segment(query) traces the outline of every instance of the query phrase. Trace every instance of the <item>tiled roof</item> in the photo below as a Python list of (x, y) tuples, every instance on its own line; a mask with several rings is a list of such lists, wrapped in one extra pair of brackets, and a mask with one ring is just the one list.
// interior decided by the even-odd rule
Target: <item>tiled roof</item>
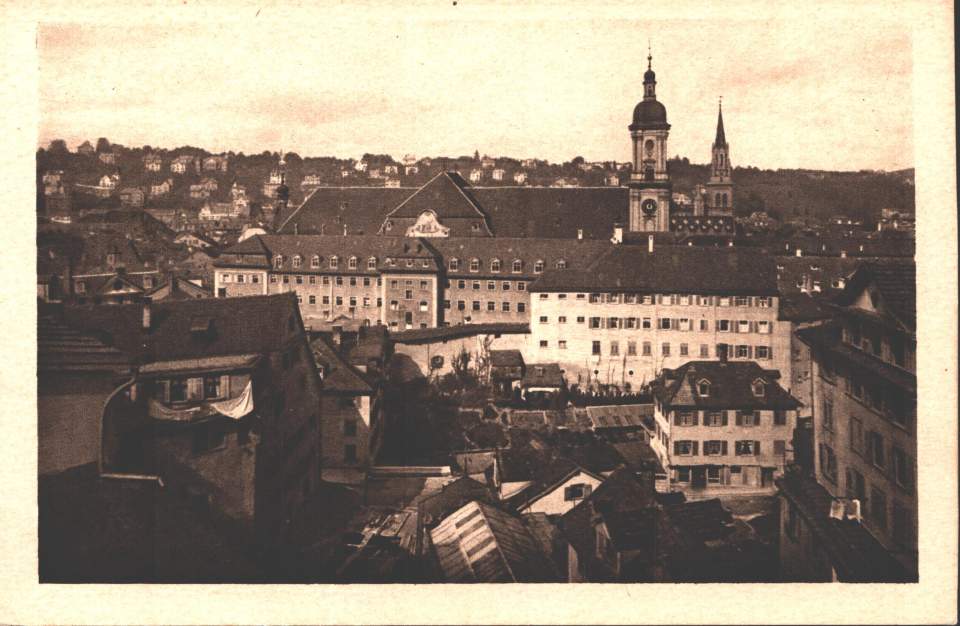
[(491, 350), (489, 353), (490, 365), (494, 367), (523, 367), (524, 365), (522, 354), (519, 350)]
[(470, 502), (479, 500), (488, 503), (493, 503), (493, 498), (489, 488), (485, 485), (467, 476), (462, 476), (442, 486), (440, 491), (428, 495), (419, 500), (417, 505), (419, 513), (425, 517), (423, 524), (433, 524), (441, 521), (451, 514)]
[(562, 387), (564, 383), (564, 378), (558, 363), (538, 363), (526, 365), (525, 372), (521, 384), (524, 387)]
[(748, 295), (778, 295), (775, 265), (772, 257), (753, 250), (743, 250), (736, 248), (703, 248), (691, 246), (656, 246), (651, 254), (645, 247), (625, 245), (611, 245), (605, 253), (598, 256), (586, 270), (548, 270), (530, 286), (529, 291), (580, 291), (603, 292), (630, 291), (644, 293), (682, 293)]
[[(448, 268), (447, 274), (449, 279), (490, 278), (503, 279), (530, 278), (535, 276), (535, 267), (538, 261), (543, 263), (543, 269), (555, 269), (558, 262), (564, 262), (569, 269), (585, 269), (599, 256), (612, 246), (609, 242), (547, 238), (522, 238), (507, 236), (493, 238), (467, 237), (435, 238), (429, 243), (441, 253)], [(480, 267), (478, 272), (469, 271), (471, 259), (478, 259)], [(493, 260), (500, 260), (500, 272), (490, 271)], [(521, 261), (521, 273), (513, 273), (513, 263), (517, 260)], [(459, 260), (459, 266), (457, 270), (448, 269), (451, 259)]]
[(322, 367), (323, 374), (322, 381), (322, 393), (343, 393), (369, 395), (373, 394), (373, 389), (362, 373), (351, 365), (339, 354), (335, 348), (327, 343), (326, 339), (320, 337), (311, 342), (311, 348), (318, 367)]
[(69, 327), (53, 316), (46, 315), (38, 317), (37, 332), (37, 366), (39, 372), (121, 371), (127, 369), (131, 363), (131, 359), (120, 351), (108, 345), (91, 335), (81, 333)]
[(533, 474), (531, 484), (514, 494), (509, 499), (510, 505), (515, 509), (520, 509), (526, 506), (555, 489), (561, 484), (570, 478), (582, 472), (587, 474), (598, 480), (603, 480), (599, 475), (584, 469), (568, 459), (564, 458), (555, 458), (543, 463), (533, 466)]
[[(176, 301), (162, 301), (151, 305), (151, 327), (148, 332), (143, 329), (143, 304), (64, 307), (64, 317), (67, 324), (84, 332), (98, 332), (108, 339), (107, 343), (140, 362), (251, 353), (261, 354), (281, 350), (291, 338), (303, 335), (295, 294), (288, 293), (281, 295), (199, 299)], [(201, 320), (210, 330), (203, 332), (192, 332)]]
[(425, 343), (483, 334), (529, 334), (529, 325), (522, 323), (479, 323), (477, 324), (464, 324), (434, 328), (404, 330), (390, 333), (391, 339), (398, 343), (410, 344)]
[(543, 553), (538, 543), (521, 520), (490, 505), (475, 500), (457, 510), (431, 531), (431, 538), (444, 577), (449, 582), (557, 582), (559, 578), (552, 564)]
[(835, 309), (821, 299), (815, 298), (807, 294), (781, 294), (779, 301), (779, 310), (778, 319), (795, 322), (807, 322), (827, 319), (835, 315)]
[(283, 222), (278, 229), (279, 233), (322, 234), (343, 234), (345, 226), (348, 234), (376, 234), (384, 222), (386, 215), (404, 200), (415, 192), (416, 188), (356, 187), (318, 187)]
[(833, 321), (806, 328), (798, 329), (795, 333), (798, 339), (814, 348), (828, 352), (832, 357), (868, 370), (890, 384), (915, 393), (917, 389), (917, 379), (916, 375), (886, 362), (866, 352), (848, 345), (842, 342), (839, 324)]
[(850, 304), (870, 284), (876, 285), (883, 303), (891, 314), (909, 330), (915, 330), (916, 324), (916, 266), (914, 261), (898, 261), (893, 259), (881, 261), (877, 260), (862, 264), (851, 279), (843, 295), (837, 300), (840, 305)]
[[(779, 372), (763, 369), (756, 362), (748, 361), (723, 362), (719, 361), (691, 361), (673, 370), (665, 369), (653, 385), (654, 393), (664, 404), (674, 407), (687, 407), (705, 409), (793, 409), (799, 406), (799, 402), (778, 384)], [(709, 381), (709, 392), (706, 397), (698, 395), (697, 383), (704, 380)], [(752, 385), (757, 380), (763, 381), (763, 396), (754, 395)]]

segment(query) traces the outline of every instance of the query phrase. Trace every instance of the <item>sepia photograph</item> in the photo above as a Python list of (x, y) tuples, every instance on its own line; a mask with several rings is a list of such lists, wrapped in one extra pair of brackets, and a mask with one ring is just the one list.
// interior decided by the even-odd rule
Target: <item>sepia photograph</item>
[[(956, 292), (942, 294), (948, 334), (935, 338), (919, 320), (919, 231), (941, 220), (956, 239), (955, 180), (932, 207), (920, 197), (922, 47), (930, 44), (880, 1), (822, 13), (717, 11), (650, 12), (613, 4), (554, 10), (452, 2), (410, 7), (371, 3), (299, 9), (293, 5), (220, 4), (220, 20), (197, 19), (197, 7), (142, 21), (121, 10), (63, 17), (52, 12), (35, 21), (35, 220), (29, 216), (19, 264), (36, 259), (36, 301), (23, 314), (36, 357), (35, 584), (314, 585), (348, 591), (414, 584), (436, 596), (465, 583), (531, 584), (624, 583), (654, 590), (664, 583), (816, 583), (858, 594), (841, 583), (881, 583), (897, 594), (923, 583), (924, 481), (940, 479), (922, 465), (939, 455), (956, 481)], [(954, 386), (943, 390), (948, 413), (921, 402), (920, 343), (942, 343)], [(923, 422), (933, 419), (948, 429), (942, 453), (918, 443)], [(956, 274), (956, 240), (946, 241), (944, 273)]]

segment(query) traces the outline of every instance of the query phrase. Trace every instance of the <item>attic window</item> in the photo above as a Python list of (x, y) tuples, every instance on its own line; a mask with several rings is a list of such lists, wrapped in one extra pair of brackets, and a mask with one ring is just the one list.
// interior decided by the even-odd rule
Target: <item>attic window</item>
[(299, 254), (292, 257), (292, 264), (293, 268), (300, 268), (302, 260), (302, 259)]
[(697, 392), (700, 397), (709, 397), (711, 384), (709, 380), (705, 379), (702, 379), (697, 382)]
[(281, 255), (275, 255), (274, 260), (274, 268), (277, 269), (281, 269), (281, 268), (283, 264), (283, 256)]
[(754, 380), (752, 384), (752, 392), (754, 396), (759, 397), (764, 397), (765, 393), (765, 385), (762, 379), (758, 379)]
[(561, 270), (566, 269), (567, 265), (567, 262), (563, 259), (559, 259), (556, 263), (556, 269)]
[(358, 261), (357, 257), (353, 256), (351, 256), (348, 260), (348, 269), (355, 270), (356, 270), (358, 265)]
[(478, 272), (480, 268), (480, 263), (479, 259), (475, 258), (473, 258), (470, 262), (470, 271), (473, 272)]
[(536, 274), (542, 273), (544, 268), (544, 264), (543, 260), (538, 260), (535, 262), (534, 267), (534, 273), (538, 273)]
[(480, 222), (475, 222), (477, 223), (473, 223), (471, 227), (472, 231), (477, 232), (481, 231), (480, 230)]
[(329, 265), (331, 269), (336, 269), (338, 268), (339, 260), (337, 256), (332, 256), (329, 261)]
[(522, 261), (518, 259), (517, 259), (513, 261), (512, 270), (512, 272), (516, 273), (520, 273), (522, 270)]
[(377, 259), (374, 257), (370, 257), (367, 262), (367, 269), (370, 270), (375, 270), (376, 268), (377, 263)]
[(190, 332), (196, 334), (209, 332), (213, 326), (213, 320), (211, 317), (203, 316), (196, 316), (191, 319), (190, 326)]
[(385, 230), (389, 231), (393, 229), (393, 224), (391, 220), (387, 220), (385, 223)]
[(458, 271), (459, 269), (459, 259), (455, 258), (451, 258), (449, 261), (448, 267), (450, 271)]
[(311, 268), (312, 268), (316, 269), (320, 267), (320, 259), (319, 255), (313, 255), (311, 259)]
[(491, 261), (491, 267), (490, 265), (491, 272), (500, 272), (501, 270), (501, 262), (499, 259), (495, 259)]

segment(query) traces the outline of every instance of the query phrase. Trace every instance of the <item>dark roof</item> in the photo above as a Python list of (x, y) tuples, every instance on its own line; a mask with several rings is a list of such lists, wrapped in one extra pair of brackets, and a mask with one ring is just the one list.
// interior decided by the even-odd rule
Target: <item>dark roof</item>
[[(533, 278), (537, 261), (542, 262), (544, 270), (556, 268), (558, 262), (563, 261), (568, 269), (585, 269), (602, 253), (611, 247), (609, 242), (592, 240), (572, 241), (568, 239), (546, 238), (523, 238), (507, 236), (493, 238), (473, 237), (456, 237), (431, 239), (430, 244), (445, 258), (448, 279), (474, 279), (478, 278), (501, 279)], [(471, 259), (478, 259), (480, 267), (478, 272), (469, 271)], [(501, 262), (500, 272), (491, 272), (491, 263), (494, 259)], [(448, 268), (451, 259), (459, 260), (459, 268), (455, 270)], [(513, 262), (521, 260), (521, 272), (513, 273)]]
[(83, 334), (67, 326), (53, 316), (47, 315), (38, 318), (37, 330), (38, 372), (121, 371), (129, 367), (131, 360), (128, 356), (90, 335)]
[(718, 110), (718, 119), (715, 140), (714, 145), (718, 146), (722, 146), (726, 145), (725, 135), (722, 114), (722, 104)]
[(394, 342), (406, 344), (429, 343), (440, 340), (446, 340), (483, 334), (526, 334), (530, 332), (528, 324), (520, 323), (480, 323), (476, 324), (463, 324), (433, 328), (404, 330), (390, 333), (390, 337)]
[[(64, 317), (67, 324), (82, 331), (102, 333), (109, 344), (141, 362), (202, 356), (207, 357), (234, 354), (261, 354), (281, 350), (294, 336), (302, 336), (303, 332), (295, 293), (279, 295), (164, 301), (151, 304), (151, 330), (143, 331), (143, 305), (90, 305), (64, 307)], [(206, 332), (190, 332), (200, 319), (212, 330)]]
[(537, 363), (527, 365), (521, 383), (522, 387), (562, 387), (564, 383), (564, 377), (558, 363)]
[(815, 298), (807, 294), (781, 294), (779, 301), (779, 310), (778, 319), (795, 322), (807, 322), (828, 319), (837, 311), (821, 298)]
[(469, 502), (477, 500), (492, 504), (494, 500), (489, 488), (485, 485), (467, 476), (462, 476), (442, 486), (439, 492), (430, 494), (419, 500), (417, 505), (420, 515), (424, 517), (423, 522), (426, 526), (438, 523)]
[(672, 522), (684, 532), (700, 541), (706, 542), (719, 540), (725, 538), (733, 530), (727, 525), (733, 522), (733, 516), (722, 504), (718, 498), (713, 499), (676, 503), (664, 505)]
[(524, 365), (522, 354), (519, 350), (491, 350), (489, 353), (490, 365), (494, 367), (523, 367)]
[(283, 222), (277, 230), (281, 233), (319, 234), (343, 234), (345, 226), (349, 234), (374, 234), (379, 231), (387, 214), (404, 200), (415, 192), (416, 188), (356, 187), (318, 187)]
[(548, 462), (534, 466), (531, 484), (521, 490), (509, 498), (510, 506), (516, 509), (522, 508), (556, 488), (569, 478), (581, 472), (589, 474), (598, 480), (602, 480), (600, 476), (582, 468), (572, 461), (565, 458), (554, 458)]
[(630, 291), (644, 293), (692, 293), (701, 294), (778, 295), (774, 258), (756, 251), (733, 248), (703, 248), (691, 246), (656, 246), (651, 254), (643, 247), (624, 245), (611, 245), (607, 252), (597, 257), (586, 270), (548, 270), (530, 286), (529, 291), (579, 291), (602, 292)]
[(629, 130), (650, 129), (667, 129), (670, 127), (667, 121), (667, 115), (665, 107), (662, 103), (654, 99), (644, 99), (637, 104), (633, 112), (632, 124), (629, 126)]
[(886, 311), (909, 330), (914, 331), (916, 327), (916, 264), (912, 261), (883, 260), (863, 263), (851, 278), (844, 293), (838, 300), (838, 304), (849, 305), (870, 285), (874, 285), (879, 292), (882, 303)]
[(347, 362), (325, 338), (321, 337), (312, 341), (310, 345), (318, 368), (322, 368), (322, 393), (340, 393), (369, 395), (373, 394), (373, 388), (362, 373)]
[(845, 519), (841, 520), (830, 518), (830, 511), (834, 498), (811, 477), (795, 472), (789, 472), (775, 482), (783, 495), (793, 503), (812, 528), (822, 546), (829, 552), (838, 567), (839, 580), (846, 582), (908, 582), (917, 580), (917, 572), (908, 572), (858, 521)]
[(806, 328), (798, 329), (795, 333), (799, 340), (816, 349), (826, 352), (834, 358), (867, 370), (879, 377), (887, 383), (915, 393), (917, 389), (917, 379), (916, 375), (886, 362), (866, 352), (848, 345), (841, 341), (840, 323), (832, 321)]
[[(674, 407), (688, 407), (706, 409), (792, 409), (799, 407), (799, 402), (780, 386), (777, 380), (781, 374), (775, 370), (765, 370), (754, 361), (691, 361), (675, 369), (664, 369), (661, 376), (653, 382), (654, 393), (663, 404)], [(697, 391), (697, 383), (706, 379), (710, 384), (708, 397), (700, 396)], [(764, 388), (763, 396), (755, 396), (751, 385), (758, 380), (762, 381)]]

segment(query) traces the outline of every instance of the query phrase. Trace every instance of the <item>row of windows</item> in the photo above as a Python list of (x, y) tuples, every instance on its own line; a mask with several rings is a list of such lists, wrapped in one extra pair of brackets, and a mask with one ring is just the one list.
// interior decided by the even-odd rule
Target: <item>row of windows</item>
[[(762, 411), (747, 411), (737, 410), (733, 411), (715, 410), (704, 411), (688, 410), (677, 410), (674, 415), (674, 425), (684, 427), (696, 426), (700, 424), (714, 427), (727, 426), (729, 422), (729, 413), (734, 413), (734, 425), (751, 427), (762, 425)], [(772, 410), (771, 426), (785, 426), (787, 422), (787, 415), (785, 410)]]
[[(486, 301), (486, 311), (495, 313), (498, 309), (498, 303), (494, 301)], [(511, 311), (512, 302), (504, 301), (500, 303), (499, 309), (501, 312), (508, 313)], [(470, 304), (470, 310), (475, 311), (482, 311), (482, 302), (474, 300)], [(467, 310), (467, 302), (459, 299), (456, 303), (456, 310), (463, 311)], [(526, 304), (522, 302), (516, 303), (516, 313), (526, 313)], [(448, 310), (452, 308), (452, 302), (449, 300), (444, 300), (444, 308)]]
[[(361, 261), (356, 256), (347, 257), (346, 267), (350, 270), (359, 270)], [(377, 271), (378, 261), (377, 257), (369, 257), (365, 262), (366, 271)], [(340, 269), (340, 257), (333, 255), (327, 261), (328, 269)], [(299, 255), (294, 255), (291, 259), (291, 265), (295, 270), (303, 267), (304, 258)], [(319, 269), (323, 261), (322, 257), (318, 255), (313, 255), (310, 260), (310, 269)], [(279, 270), (283, 268), (285, 257), (278, 254), (273, 257), (273, 268)], [(391, 267), (396, 267), (399, 263), (397, 259), (391, 258), (385, 258), (385, 264)], [(407, 267), (415, 267), (418, 259), (408, 258), (403, 261)], [(429, 259), (420, 259), (419, 266), (426, 268), (432, 267)]]
[[(913, 461), (903, 448), (891, 443), (888, 449), (884, 436), (880, 432), (873, 430), (865, 430), (863, 421), (851, 415), (849, 425), (849, 448), (854, 452), (869, 462), (882, 473), (889, 473), (890, 478), (899, 486), (905, 490), (912, 491), (913, 487)], [(830, 431), (834, 429), (832, 410), (832, 403), (824, 400), (821, 423), (824, 430)], [(832, 480), (836, 483), (836, 470), (832, 474)], [(834, 451), (822, 443), (831, 455)], [(827, 473), (828, 479), (831, 474)]]
[[(362, 303), (363, 308), (371, 307), (373, 300), (370, 296), (365, 296), (358, 300), (357, 296), (351, 296), (347, 299), (350, 307), (354, 307), (358, 306), (358, 301)], [(343, 306), (344, 300), (343, 296), (338, 295), (333, 297), (333, 301), (336, 306)], [(316, 295), (308, 295), (308, 305), (315, 306), (319, 303)], [(327, 295), (323, 295), (320, 299), (321, 305), (330, 305), (331, 301), (331, 296)], [(375, 306), (378, 308), (382, 307), (382, 298), (377, 297)], [(304, 302), (302, 294), (298, 294), (297, 297), (300, 304)]]
[[(734, 456), (760, 456), (762, 452), (761, 442), (756, 440), (736, 440), (734, 444)], [(674, 440), (673, 454), (677, 456), (701, 456), (700, 442), (695, 440)], [(728, 442), (724, 440), (707, 440), (702, 442), (702, 456), (729, 456)], [(784, 455), (786, 451), (786, 440), (775, 440), (773, 444), (773, 454), (778, 455)]]
[[(708, 319), (693, 320), (689, 318), (613, 317), (589, 317), (589, 329), (654, 329), (654, 321), (657, 330), (669, 330), (710, 332), (710, 324)], [(771, 334), (773, 329), (773, 322), (766, 320), (753, 321), (747, 320), (724, 320), (714, 320), (714, 331), (718, 332)], [(539, 323), (549, 323), (549, 316), (539, 316)], [(559, 316), (556, 321), (561, 324), (567, 323), (567, 316)], [(577, 323), (583, 323), (585, 317), (577, 316)]]
[[(503, 271), (504, 263), (499, 259), (492, 259), (489, 264), (489, 271), (495, 273)], [(477, 258), (473, 258), (467, 261), (467, 266), (470, 272), (479, 272), (481, 268), (481, 261)], [(461, 260), (457, 258), (451, 258), (448, 262), (448, 270), (453, 272), (460, 271), (461, 267)], [(511, 271), (514, 273), (522, 273), (524, 266), (524, 262), (519, 259), (514, 259), (511, 265)], [(538, 274), (543, 272), (545, 267), (545, 260), (539, 259), (534, 262), (533, 268), (533, 272)], [(567, 263), (565, 259), (558, 259), (553, 266), (557, 269), (567, 269)]]
[(870, 325), (861, 324), (859, 320), (846, 320), (844, 327), (844, 341), (885, 361), (890, 362), (902, 368), (907, 367), (907, 352), (906, 341), (902, 336), (897, 334), (885, 336), (879, 329)]
[[(633, 304), (650, 305), (657, 304), (666, 306), (739, 307), (772, 308), (772, 297), (766, 296), (759, 297), (743, 296), (712, 296), (681, 294), (594, 293), (586, 294), (577, 292), (574, 299), (581, 300), (587, 299), (591, 304)], [(559, 300), (568, 299), (568, 293), (557, 293), (555, 297)], [(539, 298), (543, 300), (550, 299), (550, 293), (541, 293)]]
[[(729, 358), (744, 359), (768, 360), (773, 358), (773, 351), (771, 346), (761, 346), (717, 344), (715, 353), (718, 357), (723, 349)], [(645, 341), (640, 343), (640, 356), (653, 356), (653, 342)], [(617, 341), (611, 341), (607, 352), (608, 356), (621, 356), (621, 343)], [(634, 341), (626, 341), (625, 356), (638, 356), (637, 350), (638, 342)], [(672, 343), (663, 341), (660, 346), (660, 355), (667, 357), (672, 355)], [(592, 341), (591, 352), (592, 356), (603, 356), (602, 345), (600, 341)], [(710, 358), (709, 344), (699, 344), (698, 357), (703, 358)], [(691, 354), (690, 345), (686, 343), (680, 343), (678, 347), (680, 356), (687, 356)], [(549, 348), (549, 340), (541, 340), (539, 344), (541, 348)], [(562, 349), (566, 348), (568, 343), (564, 340), (560, 340), (557, 345)]]
[[(498, 285), (496, 281), (486, 281), (486, 290), (493, 291), (497, 290)], [(512, 286), (511, 281), (503, 281), (500, 285), (501, 291), (510, 291)], [(468, 289), (468, 282), (464, 280), (459, 280), (455, 283), (457, 288), (463, 290)], [(526, 290), (526, 282), (522, 281), (516, 281), (515, 286), (516, 290), (522, 292)], [(482, 281), (472, 281), (472, 289), (476, 291), (482, 288)], [(451, 287), (451, 281), (447, 281), (446, 286)]]
[[(324, 275), (319, 277), (314, 275), (293, 275), (293, 282), (298, 285), (306, 283), (312, 285), (319, 284), (327, 286), (332, 283), (338, 286), (342, 286), (346, 284), (350, 286), (356, 286), (361, 285), (365, 287), (369, 287), (374, 285), (378, 286), (382, 286), (382, 278), (363, 277), (349, 276), (351, 277), (336, 276), (332, 277)], [(270, 283), (275, 284), (279, 282), (286, 284), (291, 284), (291, 276), (286, 274), (279, 277), (275, 274), (270, 274)], [(252, 282), (258, 282), (258, 276), (252, 275)], [(238, 283), (245, 281), (239, 279), (243, 275), (238, 275)], [(229, 282), (229, 280), (223, 280), (220, 282)], [(222, 277), (228, 277), (225, 273)]]

